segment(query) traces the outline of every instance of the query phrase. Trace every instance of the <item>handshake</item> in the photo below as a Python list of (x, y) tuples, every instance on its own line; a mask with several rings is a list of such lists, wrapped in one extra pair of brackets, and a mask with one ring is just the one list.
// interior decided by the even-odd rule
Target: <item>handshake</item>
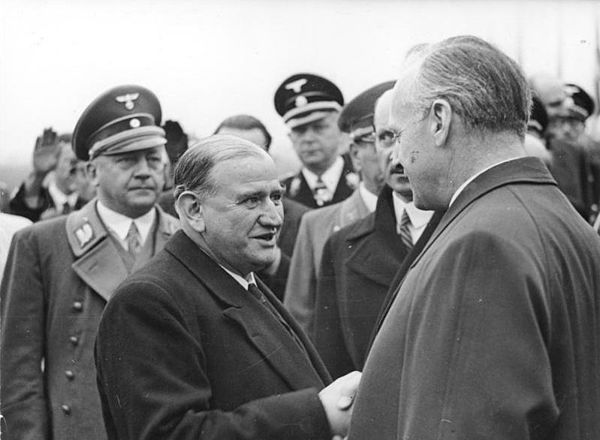
[(349, 426), (351, 418), (354, 399), (359, 385), (362, 373), (357, 370), (339, 378), (319, 392), (319, 397), (324, 408), (335, 440), (344, 438), (348, 433)]

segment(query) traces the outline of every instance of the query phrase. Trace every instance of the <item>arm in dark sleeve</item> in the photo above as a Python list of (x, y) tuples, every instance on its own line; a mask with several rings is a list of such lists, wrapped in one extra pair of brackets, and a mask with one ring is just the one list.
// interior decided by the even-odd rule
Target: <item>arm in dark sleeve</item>
[(45, 351), (46, 306), (41, 273), (39, 255), (34, 238), (28, 228), (15, 235), (10, 248), (0, 291), (0, 412), (4, 418), (2, 422), (2, 438), (11, 439), (48, 439), (50, 436), (48, 423), (45, 378), (41, 366)]
[(18, 192), (15, 195), (9, 202), (9, 213), (27, 218), (34, 222), (39, 220), (42, 214), (50, 205), (49, 198), (46, 192), (41, 189), (38, 198), (39, 203), (37, 207), (32, 207), (27, 203), (25, 185), (24, 182), (19, 188)]
[(316, 348), (329, 371), (333, 377), (339, 377), (356, 369), (346, 347), (342, 331), (339, 312), (337, 290), (336, 286), (338, 281), (337, 277), (343, 275), (336, 272), (336, 267), (343, 263), (335, 262), (334, 244), (338, 234), (335, 234), (327, 240), (323, 251), (320, 274), (317, 284), (315, 305), (314, 330), (312, 337)]
[(212, 391), (206, 365), (206, 354), (202, 343), (187, 327), (183, 314), (164, 290), (152, 283), (139, 282), (128, 284), (119, 289), (108, 305), (101, 321), (96, 342), (96, 359), (99, 389), (103, 405), (103, 412), (109, 436), (113, 438), (142, 440), (157, 439), (299, 439), (331, 439), (331, 432), (316, 389), (306, 389), (262, 398), (248, 402), (230, 411), (212, 408)]

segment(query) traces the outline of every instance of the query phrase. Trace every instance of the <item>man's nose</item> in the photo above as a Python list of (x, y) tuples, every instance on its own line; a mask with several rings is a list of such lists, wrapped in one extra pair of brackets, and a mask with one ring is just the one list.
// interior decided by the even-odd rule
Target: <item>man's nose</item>
[(260, 218), (260, 220), (263, 226), (275, 227), (278, 228), (282, 226), (283, 220), (283, 209), (280, 201), (276, 204), (273, 200), (269, 199), (265, 203), (264, 210)]
[(144, 157), (142, 157), (136, 162), (135, 167), (134, 173), (135, 177), (141, 178), (145, 178), (150, 176), (151, 172), (150, 166), (148, 160)]

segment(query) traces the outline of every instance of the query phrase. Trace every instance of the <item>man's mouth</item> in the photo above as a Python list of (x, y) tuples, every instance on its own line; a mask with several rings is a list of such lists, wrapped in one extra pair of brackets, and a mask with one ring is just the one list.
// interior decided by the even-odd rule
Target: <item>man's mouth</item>
[(270, 242), (275, 240), (277, 234), (275, 230), (271, 231), (260, 234), (255, 235), (253, 238), (266, 242)]

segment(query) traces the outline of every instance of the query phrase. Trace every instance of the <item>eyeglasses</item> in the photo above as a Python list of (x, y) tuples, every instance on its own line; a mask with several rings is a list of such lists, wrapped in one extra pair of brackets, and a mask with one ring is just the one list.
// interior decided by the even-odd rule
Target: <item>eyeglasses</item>
[(376, 134), (376, 138), (378, 142), (379, 140), (379, 145), (386, 148), (393, 146), (397, 142), (399, 142), (401, 134), (404, 130), (397, 131), (390, 129), (385, 129), (383, 130), (379, 130)]

